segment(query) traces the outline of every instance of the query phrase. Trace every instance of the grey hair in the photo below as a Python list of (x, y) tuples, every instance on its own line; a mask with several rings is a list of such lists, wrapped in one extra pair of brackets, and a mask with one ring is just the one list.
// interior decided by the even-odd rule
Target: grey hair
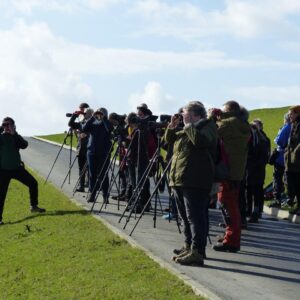
[(290, 117), (289, 113), (285, 113), (284, 116), (284, 122), (290, 122)]
[(207, 113), (205, 108), (202, 102), (198, 101), (190, 101), (190, 102), (182, 108), (186, 110), (186, 111), (191, 112), (196, 116), (200, 116), (202, 118), (207, 118)]
[(95, 111), (91, 108), (89, 107), (85, 109), (85, 118), (87, 119), (91, 118), (94, 112)]

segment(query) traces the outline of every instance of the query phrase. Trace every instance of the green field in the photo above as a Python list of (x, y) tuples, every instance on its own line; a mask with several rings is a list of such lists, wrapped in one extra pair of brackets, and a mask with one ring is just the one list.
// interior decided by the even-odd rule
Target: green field
[(164, 269), (160, 267), (140, 250), (131, 247), (126, 241), (119, 238), (109, 230), (100, 222), (74, 204), (64, 195), (52, 186), (43, 184), (43, 180), (39, 177), (40, 197), (40, 206), (46, 208), (47, 212), (43, 214), (33, 214), (29, 212), (28, 190), (17, 182), (12, 181), (7, 198), (3, 219), (6, 225), (0, 226), (0, 237), (1, 241), (0, 254), (0, 299), (6, 300), (27, 299), (186, 299), (201, 299), (193, 294), (192, 290), (181, 281)]

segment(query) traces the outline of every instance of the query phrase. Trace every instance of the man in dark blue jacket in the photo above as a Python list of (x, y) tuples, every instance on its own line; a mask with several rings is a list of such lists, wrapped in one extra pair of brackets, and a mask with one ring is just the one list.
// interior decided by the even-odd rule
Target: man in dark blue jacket
[(90, 196), (87, 202), (94, 202), (97, 191), (100, 187), (103, 193), (103, 198), (105, 202), (108, 202), (108, 196), (109, 181), (107, 171), (110, 162), (111, 138), (111, 133), (113, 128), (107, 117), (108, 114), (106, 108), (101, 108), (96, 110), (93, 117), (92, 117), (84, 124), (82, 128), (82, 132), (89, 134), (89, 139), (87, 147), (87, 159), (89, 171), (89, 186)]
[(20, 156), (19, 150), (27, 148), (28, 142), (21, 137), (16, 131), (15, 123), (13, 119), (9, 117), (5, 117), (2, 123), (2, 132), (0, 135), (0, 225), (4, 224), (3, 223), (2, 218), (5, 200), (7, 193), (8, 187), (11, 179), (15, 179), (19, 181), (25, 185), (29, 187), (30, 196), (31, 212), (45, 212), (45, 209), (38, 207), (38, 184), (34, 177), (25, 169)]

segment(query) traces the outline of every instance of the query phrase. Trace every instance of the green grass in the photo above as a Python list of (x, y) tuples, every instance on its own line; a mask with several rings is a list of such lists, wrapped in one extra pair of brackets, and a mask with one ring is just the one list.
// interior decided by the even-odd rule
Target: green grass
[[(51, 141), (61, 144), (65, 141), (65, 145), (70, 145), (71, 141), (71, 137), (69, 136), (66, 137), (67, 133), (62, 133), (64, 134), (56, 134), (48, 135), (38, 136), (38, 137)], [(73, 133), (72, 143), (73, 147), (76, 147), (77, 143), (77, 139), (75, 135)]]
[(116, 236), (100, 222), (78, 207), (51, 185), (44, 185), (42, 179), (39, 177), (40, 197), (40, 206), (46, 208), (47, 212), (43, 214), (33, 214), (29, 213), (28, 189), (19, 183), (12, 181), (10, 186), (5, 208), (3, 219), (6, 224), (0, 227), (0, 299), (130, 299), (201, 299), (195, 296), (190, 288), (166, 270), (161, 268), (140, 250), (133, 248), (125, 241)]

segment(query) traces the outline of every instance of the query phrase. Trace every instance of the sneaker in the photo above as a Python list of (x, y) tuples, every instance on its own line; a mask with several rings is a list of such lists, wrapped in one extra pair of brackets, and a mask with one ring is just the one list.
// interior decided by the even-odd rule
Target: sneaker
[(39, 206), (31, 206), (30, 210), (31, 212), (35, 212), (42, 213), (46, 211), (46, 209), (38, 207)]
[(4, 223), (1, 219), (0, 223), (0, 227), (2, 225), (4, 225)]
[(175, 260), (175, 262), (183, 265), (195, 265), (202, 266), (204, 265), (204, 261), (203, 256), (198, 250), (199, 249), (191, 249), (186, 255), (179, 257), (178, 256)]
[(167, 213), (169, 214), (164, 214), (162, 217), (163, 219), (168, 220), (172, 220), (174, 217), (172, 213)]
[(215, 245), (214, 244), (213, 248), (215, 251), (224, 252), (230, 252), (235, 253), (239, 251), (240, 249), (240, 247), (238, 247), (232, 246), (226, 243), (219, 243)]
[(77, 192), (85, 192), (85, 191), (84, 187), (79, 187), (81, 188), (77, 188), (76, 191)]

